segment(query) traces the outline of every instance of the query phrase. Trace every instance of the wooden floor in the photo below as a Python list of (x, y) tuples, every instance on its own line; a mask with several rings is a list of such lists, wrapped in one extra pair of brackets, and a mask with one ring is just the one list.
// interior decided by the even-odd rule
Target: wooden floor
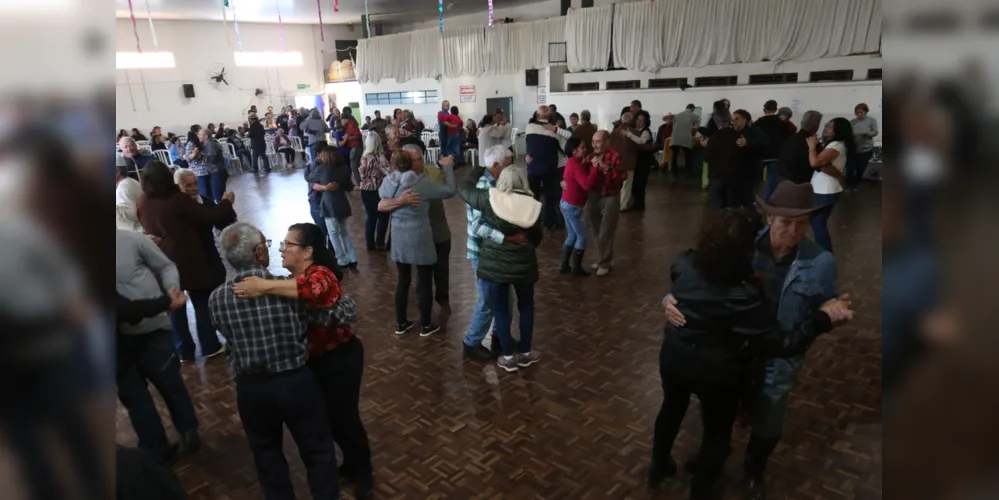
[[(428, 338), (392, 335), (395, 268), (385, 253), (367, 254), (363, 240), (363, 212), (358, 195), (352, 195), (354, 215), (349, 224), (361, 266), (344, 288), (358, 302), (361, 316), (355, 330), (365, 344), (367, 356), (361, 407), (373, 448), (377, 499), (616, 499), (685, 498), (689, 475), (670, 480), (658, 491), (649, 491), (642, 482), (649, 459), (653, 423), (661, 401), (658, 361), (663, 320), (659, 302), (669, 288), (668, 268), (679, 251), (691, 245), (707, 202), (698, 182), (652, 173), (646, 213), (622, 215), (616, 238), (616, 268), (608, 277), (579, 279), (560, 276), (554, 270), (563, 232), (541, 243), (541, 281), (537, 284), (535, 345), (545, 356), (540, 364), (515, 374), (498, 371), (494, 364), (462, 360), (461, 345), (475, 302), (474, 278), (465, 256), (465, 207), (458, 198), (445, 202), (452, 233), (451, 298), (453, 313), (441, 333)], [(871, 184), (858, 193), (844, 195), (831, 220), (841, 291), (852, 293), (859, 319), (819, 339), (809, 353), (807, 363), (790, 400), (784, 438), (770, 462), (770, 499), (881, 498), (881, 187)], [(182, 458), (175, 467), (192, 499), (261, 499), (251, 455), (236, 410), (232, 375), (222, 359), (182, 367), (200, 419), (204, 448), (195, 455)], [(271, 240), (280, 241), (291, 223), (310, 221), (304, 181), (299, 173), (275, 173), (258, 181), (250, 174), (229, 178), (240, 220), (257, 224)], [(696, 451), (700, 434), (696, 404), (692, 405), (673, 453), (679, 461)], [(734, 452), (727, 465), (727, 498), (736, 498), (746, 435), (741, 428), (734, 435)], [(286, 447), (300, 499), (308, 497), (303, 468), (289, 437)], [(120, 404), (116, 415), (119, 442), (136, 443), (128, 418)], [(283, 274), (276, 244), (272, 248), (272, 271)]]

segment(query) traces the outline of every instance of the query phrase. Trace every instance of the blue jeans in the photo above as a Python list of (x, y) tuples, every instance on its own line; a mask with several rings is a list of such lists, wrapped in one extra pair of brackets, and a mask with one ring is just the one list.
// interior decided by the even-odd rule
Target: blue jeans
[(266, 149), (262, 150), (253, 149), (252, 152), (251, 166), (254, 173), (257, 174), (259, 170), (258, 161), (262, 161), (264, 165), (264, 173), (270, 173), (271, 168), (269, 159), (266, 153)]
[[(483, 280), (485, 289), (490, 298), (495, 317), (494, 328), (494, 334), (499, 338), (504, 357), (513, 355), (515, 347), (520, 353), (527, 353), (531, 351), (534, 322), (534, 283), (521, 283), (515, 284), (499, 283)], [(519, 345), (515, 346), (511, 334), (512, 314), (509, 304), (511, 286), (517, 295), (517, 304), (520, 315), (520, 338)]]
[(826, 251), (833, 252), (831, 237), (828, 228), (828, 221), (840, 194), (835, 194), (814, 194), (814, 201), (816, 206), (825, 205), (825, 207), (813, 213), (811, 221), (815, 242)]
[(770, 202), (769, 201), (780, 180), (778, 173), (778, 164), (777, 160), (765, 160), (762, 165), (766, 168), (766, 185), (764, 201)]
[[(189, 290), (188, 294), (194, 309), (198, 339), (203, 356), (215, 353), (221, 348), (211, 316), (209, 308), (209, 299), (213, 289), (206, 290)], [(182, 359), (193, 360), (195, 356), (195, 347), (190, 330), (186, 306), (180, 309), (170, 311), (169, 316), (172, 327), (172, 333), (174, 345)]]
[[(474, 346), (481, 345), (484, 340), (493, 321), (494, 317), (492, 307), (492, 300), (489, 294), (489, 289), (486, 281), (475, 276), (477, 296), (478, 295), (473, 314), (464, 342), (465, 346)], [(472, 260), (473, 274), (477, 274), (478, 260)]]
[(572, 247), (578, 250), (583, 250), (586, 246), (586, 239), (587, 229), (583, 217), (583, 207), (577, 207), (568, 203), (564, 199), (560, 203), (560, 207), (566, 222), (567, 236), (563, 247)]
[(445, 156), (443, 148), (441, 152), (441, 157), (446, 156), (450, 156), (454, 159), (456, 164), (461, 162), (462, 159), (461, 154), (461, 134), (449, 134), (447, 137), (446, 147), (447, 153)]
[(225, 191), (226, 182), (228, 174), (225, 169), (220, 168), (206, 176), (197, 176), (200, 195), (213, 199), (216, 203), (220, 202)]
[(326, 217), (325, 221), (328, 229), (329, 235), (335, 250), (338, 263), (341, 267), (358, 262), (355, 253), (355, 252), (346, 224), (346, 218), (340, 218)]

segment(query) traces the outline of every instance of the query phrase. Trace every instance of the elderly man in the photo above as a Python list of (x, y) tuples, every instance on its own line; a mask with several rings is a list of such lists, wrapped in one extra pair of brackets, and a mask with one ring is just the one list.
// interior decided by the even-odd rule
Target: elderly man
[(151, 154), (139, 152), (136, 141), (130, 137), (122, 137), (119, 141), (119, 146), (124, 156), (125, 166), (129, 168), (130, 177), (138, 179), (138, 173), (153, 157)]
[(131, 231), (141, 232), (142, 228), (137, 216), (137, 203), (138, 199), (142, 194), (142, 190), (139, 182), (130, 176), (129, 167), (123, 166), (116, 166), (116, 173), (115, 209), (116, 223), (116, 228)]
[(606, 276), (612, 267), (614, 238), (620, 211), (620, 195), (623, 183), (628, 177), (628, 173), (623, 168), (620, 155), (610, 147), (610, 133), (605, 130), (599, 130), (592, 138), (593, 153), (583, 162), (591, 168), (597, 168), (600, 172), (591, 187), (586, 208), (590, 228), (597, 236), (597, 244), (598, 262), (592, 266), (597, 269), (597, 276)]
[(694, 132), (699, 124), (699, 119), (695, 113), (696, 107), (694, 104), (688, 104), (683, 112), (676, 115), (673, 119), (673, 125), (672, 132), (670, 136), (670, 162), (669, 170), (674, 173), (678, 171), (680, 158), (688, 159), (693, 147), (693, 138)]
[(571, 137), (572, 133), (565, 129), (561, 129), (549, 122), (550, 118), (549, 106), (539, 106), (536, 116), (536, 122), (527, 124), (526, 133), (526, 138), (528, 173), (532, 191), (536, 200), (543, 201), (543, 223), (546, 230), (551, 231), (558, 227), (559, 223), (560, 179), (558, 174), (559, 154), (566, 139)]
[[(177, 451), (177, 445), (169, 442), (147, 386), (150, 381), (164, 399), (180, 437), (180, 446), (183, 451), (193, 451), (199, 446), (198, 423), (190, 396), (180, 375), (180, 365), (171, 342), (170, 321), (165, 313), (161, 312), (133, 323), (123, 322), (118, 327), (118, 367), (117, 372), (118, 396), (128, 412), (139, 441), (139, 447), (165, 459), (170, 459)], [(176, 267), (150, 239), (140, 233), (118, 229), (115, 234), (116, 244), (116, 291), (121, 298), (131, 301), (146, 301), (167, 295), (170, 299), (170, 308), (176, 310), (186, 307), (186, 298), (180, 288), (179, 274)]]
[[(814, 207), (811, 185), (783, 181), (775, 190), (769, 204), (757, 196), (757, 202), (766, 216), (767, 226), (758, 237), (753, 266), (761, 278), (771, 305), (771, 313), (784, 331), (794, 331), (809, 327), (820, 333), (828, 331), (835, 325), (830, 321), (844, 322), (852, 317), (852, 313), (840, 318), (833, 318), (815, 313), (828, 301), (837, 300), (849, 308), (849, 295), (838, 296), (836, 289), (836, 266), (833, 255), (804, 237), (810, 225), (810, 214), (822, 207)], [(805, 354), (789, 358), (768, 359), (763, 386), (753, 405), (752, 429), (744, 466), (746, 498), (765, 499), (763, 475), (768, 460), (780, 439), (790, 390), (804, 364)], [(672, 296), (667, 295), (664, 300), (667, 322), (681, 327), (686, 321)], [(650, 479), (670, 472), (670, 465), (661, 463), (662, 469), (650, 471)]]
[(442, 153), (449, 150), (447, 148), (448, 134), (448, 129), (446, 123), (449, 118), (451, 105), (449, 101), (445, 101), (441, 103), (441, 108), (437, 115), (438, 137), (438, 145)]
[[(476, 289), (478, 296), (472, 318), (463, 345), (463, 353), (465, 357), (480, 360), (488, 360), (499, 353), (482, 346), (494, 317), (491, 307), (491, 300), (488, 295), (486, 283), (476, 277)], [(467, 234), (466, 257), (472, 263), (473, 273), (477, 273), (480, 248), (483, 240), (489, 239), (499, 244), (506, 242), (522, 244), (526, 242), (523, 232), (513, 236), (506, 236), (498, 230), (486, 224), (482, 219), (482, 212), (466, 205), (468, 226)], [(468, 176), (477, 176), (476, 189), (487, 190), (495, 186), (501, 172), (513, 163), (513, 153), (501, 145), (495, 145), (485, 152), (484, 158), (486, 162), (470, 172)]]
[(270, 241), (256, 228), (246, 223), (236, 223), (223, 230), (220, 243), (224, 257), (236, 271), (235, 275), (212, 293), (209, 303), (213, 319), (230, 347), (226, 358), (236, 374), (237, 408), (253, 454), (263, 495), (270, 500), (296, 498), (283, 449), (283, 426), (287, 426), (296, 443), (305, 466), (312, 498), (333, 500), (340, 498), (334, 444), (321, 389), (316, 378), (307, 366), (308, 355), (306, 337), (307, 320), (304, 302), (272, 295), (243, 299), (238, 298), (233, 290), (234, 284), (249, 276), (275, 280), (268, 270)]
[(598, 130), (596, 126), (591, 123), (591, 115), (590, 111), (585, 109), (579, 113), (579, 125), (574, 125), (572, 129), (572, 137), (578, 139), (586, 145), (588, 149), (592, 150), (592, 140), (593, 136)]
[(378, 134), (383, 144), (387, 143), (386, 129), (390, 123), (382, 117), (381, 111), (376, 110), (374, 113), (374, 119), (370, 121), (369, 130), (373, 131)]
[(779, 153), (777, 166), (780, 180), (789, 180), (795, 183), (810, 183), (814, 171), (809, 160), (809, 147), (806, 139), (819, 133), (823, 116), (819, 111), (809, 110), (803, 115), (800, 129), (784, 141)]

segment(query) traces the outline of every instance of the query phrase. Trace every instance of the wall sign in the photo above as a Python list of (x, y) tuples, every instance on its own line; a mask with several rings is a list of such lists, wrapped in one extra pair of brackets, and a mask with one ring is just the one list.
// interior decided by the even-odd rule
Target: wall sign
[(460, 95), (460, 102), (464, 103), (476, 101), (476, 87), (473, 85), (465, 85), (459, 87)]
[(298, 90), (302, 90), (309, 89), (311, 85), (307, 84), (297, 84), (297, 88)]
[(542, 104), (546, 104), (547, 100), (547, 86), (537, 86), (537, 103)]

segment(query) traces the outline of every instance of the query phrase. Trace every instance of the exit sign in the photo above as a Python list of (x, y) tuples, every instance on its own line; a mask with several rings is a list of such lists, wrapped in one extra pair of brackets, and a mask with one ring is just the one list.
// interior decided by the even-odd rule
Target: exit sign
[(296, 89), (303, 90), (310, 88), (310, 85), (308, 84), (298, 84)]

